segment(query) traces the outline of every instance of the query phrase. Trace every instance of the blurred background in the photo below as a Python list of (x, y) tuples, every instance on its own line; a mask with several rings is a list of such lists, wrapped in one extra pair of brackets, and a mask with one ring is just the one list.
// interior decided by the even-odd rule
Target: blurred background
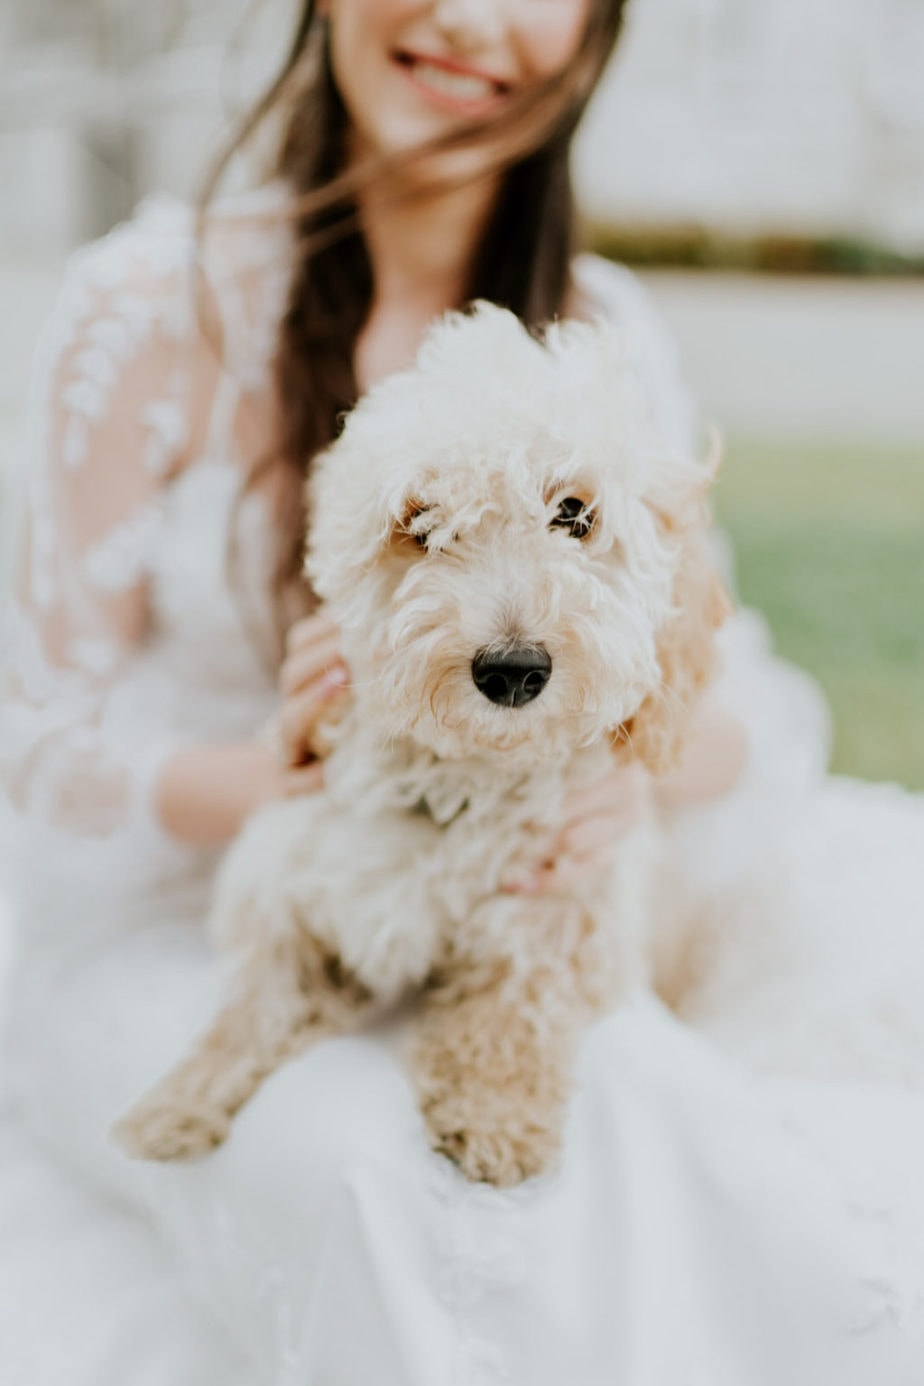
[[(836, 713), (836, 770), (924, 786), (924, 0), (632, 0), (625, 39), (586, 126), (574, 163), (589, 243), (638, 267), (674, 334), (702, 408), (725, 432), (728, 450), (717, 510), (736, 543), (741, 597), (766, 611), (781, 650), (818, 676)], [(152, 190), (189, 197), (223, 131), (274, 68), (291, 29), (293, 0), (0, 0), (0, 483), (9, 497), (21, 453), (17, 441), (35, 334), (52, 301), (69, 249), (103, 232)]]

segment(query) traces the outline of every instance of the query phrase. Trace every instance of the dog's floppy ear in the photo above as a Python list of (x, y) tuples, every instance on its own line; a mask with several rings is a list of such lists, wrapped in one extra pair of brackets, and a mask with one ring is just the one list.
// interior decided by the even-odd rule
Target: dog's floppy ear
[(659, 686), (646, 697), (636, 714), (615, 730), (613, 747), (620, 756), (641, 760), (655, 775), (669, 770), (678, 762), (685, 745), (699, 695), (712, 678), (716, 663), (714, 632), (733, 610), (701, 530), (696, 529), (685, 533), (673, 594), (674, 611), (658, 637), (657, 652), (662, 677)]
[(692, 474), (686, 469), (680, 478), (669, 469), (655, 479), (649, 500), (665, 533), (673, 535), (681, 547), (672, 596), (673, 611), (657, 637), (657, 654), (661, 675), (659, 686), (648, 695), (635, 715), (619, 727), (613, 737), (614, 750), (623, 757), (640, 760), (656, 775), (670, 770), (680, 759), (690, 731), (699, 695), (713, 677), (717, 661), (715, 631), (732, 612), (732, 605), (720, 577), (706, 537), (709, 520), (707, 496), (717, 476), (722, 456), (721, 438), (716, 430), (710, 431), (705, 459)]

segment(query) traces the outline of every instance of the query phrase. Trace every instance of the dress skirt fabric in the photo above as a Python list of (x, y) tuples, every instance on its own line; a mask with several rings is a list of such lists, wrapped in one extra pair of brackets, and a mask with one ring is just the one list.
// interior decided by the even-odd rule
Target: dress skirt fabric
[[(130, 1166), (105, 1141), (110, 1120), (183, 1048), (215, 997), (215, 971), (197, 929), (166, 925), (130, 937), (41, 984), (46, 1019), (28, 1044), (21, 1029), (19, 1078), (27, 1121), (8, 1122), (0, 1270), (11, 1327), (0, 1352), (56, 1351), (39, 1330), (39, 1307), (52, 1314), (55, 1278), (72, 1332), (53, 1335), (62, 1360), (43, 1380), (121, 1382), (227, 1381), (428, 1386), (504, 1382), (716, 1386), (917, 1381), (924, 1361), (924, 1195), (919, 1177), (924, 1131), (919, 1098), (885, 1085), (756, 1074), (643, 995), (594, 1028), (583, 1049), (560, 1170), (510, 1193), (472, 1185), (427, 1148), (400, 1057), (405, 1024), (325, 1043), (278, 1072), (239, 1117), (229, 1144), (195, 1167)], [(25, 1158), (23, 1128), (42, 1157)], [(123, 982), (143, 977), (143, 995)], [(15, 1009), (33, 1010), (24, 992)]]

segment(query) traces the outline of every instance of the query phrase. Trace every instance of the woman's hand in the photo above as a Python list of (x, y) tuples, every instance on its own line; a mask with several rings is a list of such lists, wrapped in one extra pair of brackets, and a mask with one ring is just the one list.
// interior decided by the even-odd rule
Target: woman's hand
[(706, 696), (699, 707), (687, 751), (678, 767), (655, 781), (640, 763), (614, 764), (607, 775), (590, 785), (573, 791), (565, 800), (565, 824), (558, 838), (535, 871), (509, 883), (507, 889), (521, 894), (542, 895), (565, 891), (606, 861), (614, 843), (652, 809), (668, 817), (678, 811), (722, 798), (736, 788), (746, 764), (748, 752), (746, 733), (737, 717), (716, 700)]
[(637, 824), (649, 809), (653, 799), (652, 780), (647, 770), (638, 763), (622, 764), (614, 762), (605, 776), (573, 790), (566, 797), (564, 805), (565, 821), (562, 829), (547, 855), (534, 872), (509, 884), (507, 889), (515, 893), (530, 895), (546, 895), (569, 889), (605, 863), (611, 855), (614, 844)]
[(282, 703), (276, 726), (281, 750), (291, 766), (302, 766), (311, 759), (314, 733), (318, 720), (336, 698), (342, 696), (349, 682), (349, 674), (342, 655), (339, 627), (325, 615), (319, 614), (298, 622), (289, 630), (285, 659), (280, 670), (279, 685)]

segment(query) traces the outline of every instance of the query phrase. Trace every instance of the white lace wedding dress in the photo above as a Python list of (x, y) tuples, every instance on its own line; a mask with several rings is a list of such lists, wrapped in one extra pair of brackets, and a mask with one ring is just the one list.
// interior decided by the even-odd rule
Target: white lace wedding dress
[[(249, 736), (275, 704), (260, 633), (268, 630), (269, 519), (259, 492), (235, 504), (242, 477), (268, 434), (268, 367), (289, 273), (289, 243), (273, 188), (222, 213), (207, 254), (205, 302), (224, 342), (224, 367), (203, 342), (194, 305), (196, 251), (192, 219), (182, 208), (160, 203), (76, 259), (44, 343), (34, 398), (25, 544), (10, 617), (2, 751), (19, 822), (3, 875), (16, 909), (19, 945), (0, 1069), (0, 1380), (22, 1386), (836, 1386), (921, 1386), (924, 1378), (924, 806), (898, 790), (824, 781), (826, 717), (810, 682), (770, 658), (757, 619), (743, 615), (728, 627), (724, 693), (751, 729), (751, 762), (743, 786), (723, 804), (689, 813), (670, 827), (697, 982), (677, 1012), (641, 996), (595, 1028), (583, 1048), (560, 1170), (510, 1193), (470, 1184), (427, 1148), (396, 1048), (402, 1023), (322, 1045), (279, 1072), (240, 1116), (228, 1145), (195, 1167), (144, 1167), (127, 1162), (106, 1142), (109, 1123), (177, 1056), (211, 1012), (218, 982), (201, 923), (214, 857), (168, 841), (150, 806), (157, 771), (174, 746)], [(599, 262), (580, 262), (582, 288), (633, 335), (667, 431), (688, 428), (687, 407), (662, 338), (633, 279)]]

